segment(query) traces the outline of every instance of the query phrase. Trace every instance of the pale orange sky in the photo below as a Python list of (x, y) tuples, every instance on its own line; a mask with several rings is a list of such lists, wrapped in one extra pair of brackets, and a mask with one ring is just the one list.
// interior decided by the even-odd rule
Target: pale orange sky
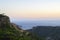
[(14, 18), (60, 18), (60, 1), (58, 0), (2, 0), (4, 1), (0, 0), (0, 7), (1, 11), (0, 12), (3, 13), (3, 12), (7, 14), (5, 15), (7, 15)]

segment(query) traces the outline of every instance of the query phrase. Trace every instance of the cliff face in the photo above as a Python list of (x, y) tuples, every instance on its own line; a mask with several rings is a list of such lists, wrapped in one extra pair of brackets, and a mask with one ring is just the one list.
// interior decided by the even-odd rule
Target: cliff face
[(8, 16), (1, 14), (0, 15), (0, 40), (32, 40), (32, 38), (30, 37), (32, 37), (30, 33), (24, 30), (23, 30), (16, 25), (17, 24), (11, 23), (10, 24), (10, 20)]
[(10, 22), (9, 17), (4, 15), (0, 14), (0, 28), (3, 28), (1, 29), (8, 27), (6, 26), (10, 26)]

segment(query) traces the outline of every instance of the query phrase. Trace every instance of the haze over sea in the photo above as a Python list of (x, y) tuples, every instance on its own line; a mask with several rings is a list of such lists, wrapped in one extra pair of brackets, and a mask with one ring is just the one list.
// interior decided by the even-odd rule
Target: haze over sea
[(17, 19), (19, 20), (15, 19), (11, 19), (11, 22), (16, 23), (18, 25), (22, 26), (22, 29), (31, 29), (32, 27), (39, 26), (60, 26), (60, 19)]

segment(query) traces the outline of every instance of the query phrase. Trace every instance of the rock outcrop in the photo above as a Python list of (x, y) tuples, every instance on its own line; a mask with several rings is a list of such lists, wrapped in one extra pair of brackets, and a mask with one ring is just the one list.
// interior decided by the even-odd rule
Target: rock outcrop
[(0, 15), (0, 28), (3, 28), (1, 29), (8, 27), (6, 26), (10, 26), (10, 21), (8, 16), (1, 14)]

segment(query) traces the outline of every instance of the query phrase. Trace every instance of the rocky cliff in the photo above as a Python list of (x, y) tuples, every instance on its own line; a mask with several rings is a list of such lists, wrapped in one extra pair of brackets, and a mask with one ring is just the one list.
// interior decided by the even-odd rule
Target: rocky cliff
[(1, 14), (0, 15), (0, 40), (34, 40), (34, 38), (32, 38), (32, 34), (31, 33), (24, 30), (18, 27), (19, 26), (13, 23), (10, 23), (10, 20), (8, 16)]

